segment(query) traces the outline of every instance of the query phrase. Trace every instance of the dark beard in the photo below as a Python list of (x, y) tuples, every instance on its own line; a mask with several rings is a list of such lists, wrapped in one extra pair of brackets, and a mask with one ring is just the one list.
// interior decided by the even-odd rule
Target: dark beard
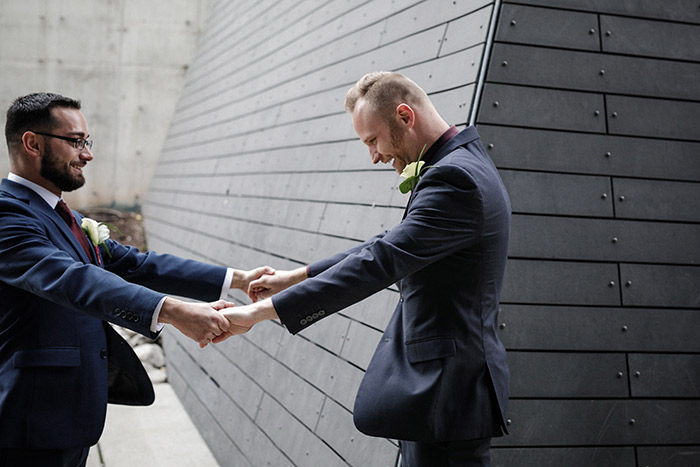
[(50, 147), (47, 145), (41, 161), (40, 174), (43, 178), (51, 182), (63, 192), (68, 192), (73, 191), (81, 187), (85, 184), (85, 177), (81, 174), (77, 177), (72, 176), (69, 172), (70, 168), (60, 165), (60, 161), (56, 158)]

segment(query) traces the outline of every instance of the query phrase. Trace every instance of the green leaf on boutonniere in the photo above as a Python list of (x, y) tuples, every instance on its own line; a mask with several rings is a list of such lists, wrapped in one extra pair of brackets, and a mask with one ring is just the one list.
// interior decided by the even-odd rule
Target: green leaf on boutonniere
[(102, 222), (98, 222), (90, 218), (84, 217), (81, 222), (81, 227), (93, 245), (97, 247), (103, 245), (107, 254), (111, 259), (111, 254), (105, 242), (110, 236), (110, 229), (115, 231), (122, 235), (122, 232), (116, 227), (108, 223)]
[(425, 161), (421, 161), (422, 156), (426, 148), (427, 144), (422, 147), (418, 160), (407, 165), (399, 176), (406, 178), (406, 180), (402, 181), (399, 186), (399, 190), (403, 195), (414, 189), (417, 184), (424, 169), (430, 167), (424, 167)]

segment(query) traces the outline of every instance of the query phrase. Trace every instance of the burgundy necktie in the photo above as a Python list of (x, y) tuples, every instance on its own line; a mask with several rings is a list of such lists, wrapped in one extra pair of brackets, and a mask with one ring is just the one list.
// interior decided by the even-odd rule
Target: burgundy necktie
[(63, 200), (59, 200), (55, 209), (68, 225), (71, 230), (85, 251), (85, 252), (92, 263), (92, 258), (91, 249), (86, 235), (78, 225), (76, 220), (69, 208)]

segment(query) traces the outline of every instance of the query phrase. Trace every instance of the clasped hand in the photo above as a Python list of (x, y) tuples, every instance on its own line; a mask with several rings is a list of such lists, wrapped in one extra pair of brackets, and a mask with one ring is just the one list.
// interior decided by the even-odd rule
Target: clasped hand
[(289, 271), (277, 271), (273, 274), (263, 275), (256, 279), (250, 282), (247, 292), (250, 299), (254, 302), (268, 298), (281, 291), (306, 279), (307, 275), (306, 266)]
[(277, 271), (268, 267), (260, 267), (249, 271), (235, 271), (231, 286), (247, 292), (253, 303), (249, 305), (234, 307), (235, 304), (224, 300), (208, 303), (190, 303), (167, 297), (161, 310), (159, 321), (173, 325), (185, 335), (196, 341), (202, 348), (211, 343), (218, 343), (232, 336), (246, 333), (259, 321), (279, 318), (269, 297), (305, 279), (306, 275), (306, 267), (290, 271)]
[(230, 323), (230, 328), (213, 339), (212, 343), (218, 343), (232, 336), (244, 333), (251, 329), (253, 325), (260, 321), (278, 318), (274, 305), (269, 297), (303, 280), (307, 277), (306, 267), (290, 271), (276, 271), (272, 274), (265, 274), (254, 280), (250, 281), (247, 291), (249, 296), (253, 303), (248, 305), (225, 309), (224, 315)]
[[(248, 331), (252, 325), (247, 325), (229, 321), (221, 310), (235, 307), (234, 303), (221, 300), (209, 303), (194, 303), (186, 302), (170, 297), (166, 297), (159, 315), (159, 322), (173, 325), (184, 335), (196, 341), (202, 348), (212, 342), (218, 342), (233, 335), (241, 334)], [(265, 276), (275, 274), (275, 270), (266, 266), (256, 268), (248, 271), (234, 270), (231, 286), (247, 293), (252, 282)]]

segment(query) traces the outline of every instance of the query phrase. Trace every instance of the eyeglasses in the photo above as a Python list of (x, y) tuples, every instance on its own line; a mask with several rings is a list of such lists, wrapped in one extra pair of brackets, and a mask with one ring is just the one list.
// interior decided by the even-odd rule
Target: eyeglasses
[(79, 138), (75, 138), (64, 136), (62, 136), (35, 131), (34, 133), (41, 135), (63, 140), (68, 141), (73, 143), (74, 148), (82, 150), (87, 146), (88, 149), (92, 149), (93, 141), (85, 139)]

